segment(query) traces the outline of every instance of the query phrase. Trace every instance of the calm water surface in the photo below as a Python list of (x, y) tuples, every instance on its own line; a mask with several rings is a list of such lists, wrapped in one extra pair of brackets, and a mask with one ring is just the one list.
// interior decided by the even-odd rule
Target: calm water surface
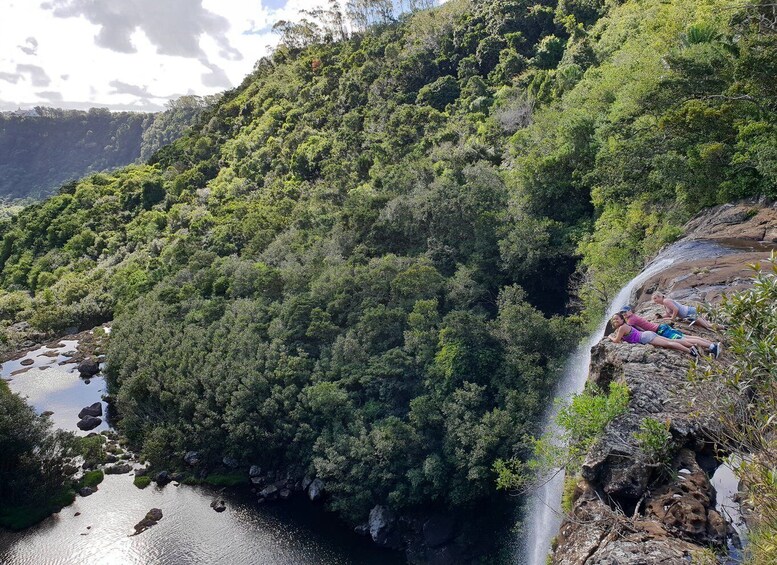
[[(0, 531), (0, 562), (4, 565), (67, 565), (79, 563), (120, 565), (255, 564), (281, 565), (392, 564), (404, 562), (397, 553), (380, 550), (366, 539), (353, 534), (332, 515), (309, 503), (303, 497), (280, 504), (258, 506), (248, 490), (221, 493), (215, 488), (166, 485), (163, 489), (152, 485), (142, 491), (133, 486), (131, 475), (108, 475), (95, 494), (85, 498), (77, 497), (75, 503), (36, 526), (19, 533)], [(42, 347), (20, 359), (3, 364), (0, 373), (13, 391), (25, 396), (38, 412), (53, 411), (52, 420), (56, 426), (85, 436), (76, 426), (79, 409), (98, 401), (105, 392), (105, 381), (100, 377), (92, 378), (89, 385), (79, 378), (75, 363), (68, 363), (68, 354), (76, 349), (77, 341), (62, 341), (54, 348)], [(133, 527), (153, 507), (162, 509), (164, 516), (157, 525), (135, 537)], [(218, 514), (210, 507), (211, 500), (218, 495), (227, 501), (227, 511)], [(22, 366), (24, 359), (33, 359), (33, 366)], [(104, 423), (96, 431), (109, 427)]]

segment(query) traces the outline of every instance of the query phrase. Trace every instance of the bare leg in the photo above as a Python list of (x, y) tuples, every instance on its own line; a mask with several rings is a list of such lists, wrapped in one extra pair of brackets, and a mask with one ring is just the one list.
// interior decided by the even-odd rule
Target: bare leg
[(694, 325), (707, 329), (711, 331), (715, 331), (715, 328), (707, 321), (703, 318), (701, 317), (697, 317), (695, 322)]
[(691, 350), (680, 342), (684, 340), (674, 340), (668, 339), (660, 336), (656, 336), (650, 344), (654, 346), (677, 350), (681, 351), (685, 353), (690, 354)]
[(677, 341), (689, 348), (693, 345), (699, 346), (708, 349), (712, 344), (712, 342), (701, 337), (695, 336), (690, 336), (686, 335), (681, 339)]

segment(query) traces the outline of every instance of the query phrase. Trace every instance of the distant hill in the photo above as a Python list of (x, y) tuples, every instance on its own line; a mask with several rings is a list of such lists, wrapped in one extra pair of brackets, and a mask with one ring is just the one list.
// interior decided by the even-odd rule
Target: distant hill
[(33, 110), (0, 113), (0, 200), (39, 199), (55, 192), (60, 185), (90, 173), (114, 169), (145, 160), (158, 149), (180, 137), (183, 131), (194, 122), (210, 101), (196, 96), (184, 96), (170, 103), (166, 111), (159, 113), (112, 112), (103, 108), (93, 108), (88, 111), (66, 110), (38, 106)]

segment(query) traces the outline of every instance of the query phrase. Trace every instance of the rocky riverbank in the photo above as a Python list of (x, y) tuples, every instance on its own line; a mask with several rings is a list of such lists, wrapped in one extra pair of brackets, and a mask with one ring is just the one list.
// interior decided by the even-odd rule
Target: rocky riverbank
[[(716, 493), (710, 482), (721, 456), (713, 442), (718, 426), (718, 416), (694, 400), (717, 392), (689, 380), (690, 357), (678, 352), (640, 345), (610, 343), (605, 337), (593, 348), (588, 380), (604, 388), (614, 381), (627, 384), (631, 394), (627, 412), (611, 422), (587, 456), (573, 496), (572, 509), (560, 528), (552, 560), (557, 565), (628, 564), (687, 564), (694, 554), (737, 543), (735, 532), (716, 509)], [(684, 302), (715, 303), (723, 293), (741, 290), (750, 285), (750, 264), (763, 259), (777, 244), (777, 206), (762, 202), (720, 206), (706, 212), (687, 224), (685, 241), (691, 244), (698, 241), (715, 242), (728, 248), (731, 252), (677, 263), (647, 281), (631, 295), (637, 313), (651, 319), (660, 311), (649, 299), (656, 289)], [(668, 449), (659, 460), (635, 436), (647, 419), (661, 424), (669, 434)], [(678, 322), (679, 330), (718, 341), (721, 336)], [(717, 360), (705, 355), (698, 364), (728, 363), (724, 355)], [(731, 404), (743, 401), (739, 398), (729, 398)]]
[[(355, 532), (372, 540), (374, 544), (382, 548), (404, 551), (408, 563), (441, 564), (470, 563), (490, 550), (491, 541), (485, 534), (485, 530), (492, 531), (486, 518), (477, 525), (449, 512), (424, 511), (399, 516), (383, 505), (375, 505), (370, 511), (368, 520), (354, 528)], [(141, 469), (135, 472), (140, 475), (148, 473), (159, 488), (171, 482), (200, 483), (216, 486), (250, 484), (250, 489), (258, 504), (281, 504), (293, 498), (305, 498), (309, 504), (319, 505), (326, 502), (328, 495), (325, 483), (319, 478), (306, 475), (299, 469), (268, 469), (258, 464), (246, 465), (226, 455), (218, 464), (208, 464), (197, 451), (190, 451), (184, 454), (177, 471)], [(210, 505), (216, 512), (223, 512), (227, 504), (218, 496)], [(496, 518), (500, 515), (491, 507), (490, 512)]]

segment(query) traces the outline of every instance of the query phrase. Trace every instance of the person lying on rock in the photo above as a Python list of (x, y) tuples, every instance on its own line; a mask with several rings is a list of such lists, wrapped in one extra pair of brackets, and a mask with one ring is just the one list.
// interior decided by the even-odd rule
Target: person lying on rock
[(684, 352), (696, 357), (698, 356), (698, 350), (694, 345), (687, 342), (683, 339), (668, 339), (660, 336), (656, 333), (652, 331), (646, 331), (642, 332), (629, 325), (622, 314), (618, 313), (612, 317), (611, 322), (615, 331), (607, 337), (612, 341), (616, 343), (626, 342), (636, 344), (647, 344), (657, 347), (672, 349)]
[(665, 323), (657, 324), (644, 319), (633, 312), (632, 307), (627, 305), (622, 307), (620, 312), (623, 316), (627, 324), (635, 328), (640, 331), (652, 331), (665, 338), (678, 340), (683, 339), (695, 346), (704, 348), (717, 358), (719, 357), (722, 351), (722, 343), (718, 342), (716, 343), (701, 337), (695, 336), (685, 335), (680, 331)]
[(698, 315), (696, 307), (686, 305), (669, 298), (659, 292), (655, 292), (652, 296), (652, 301), (657, 304), (663, 305), (666, 313), (664, 317), (672, 321), (678, 318), (690, 321), (691, 326), (696, 325), (714, 332), (713, 326), (706, 320)]

